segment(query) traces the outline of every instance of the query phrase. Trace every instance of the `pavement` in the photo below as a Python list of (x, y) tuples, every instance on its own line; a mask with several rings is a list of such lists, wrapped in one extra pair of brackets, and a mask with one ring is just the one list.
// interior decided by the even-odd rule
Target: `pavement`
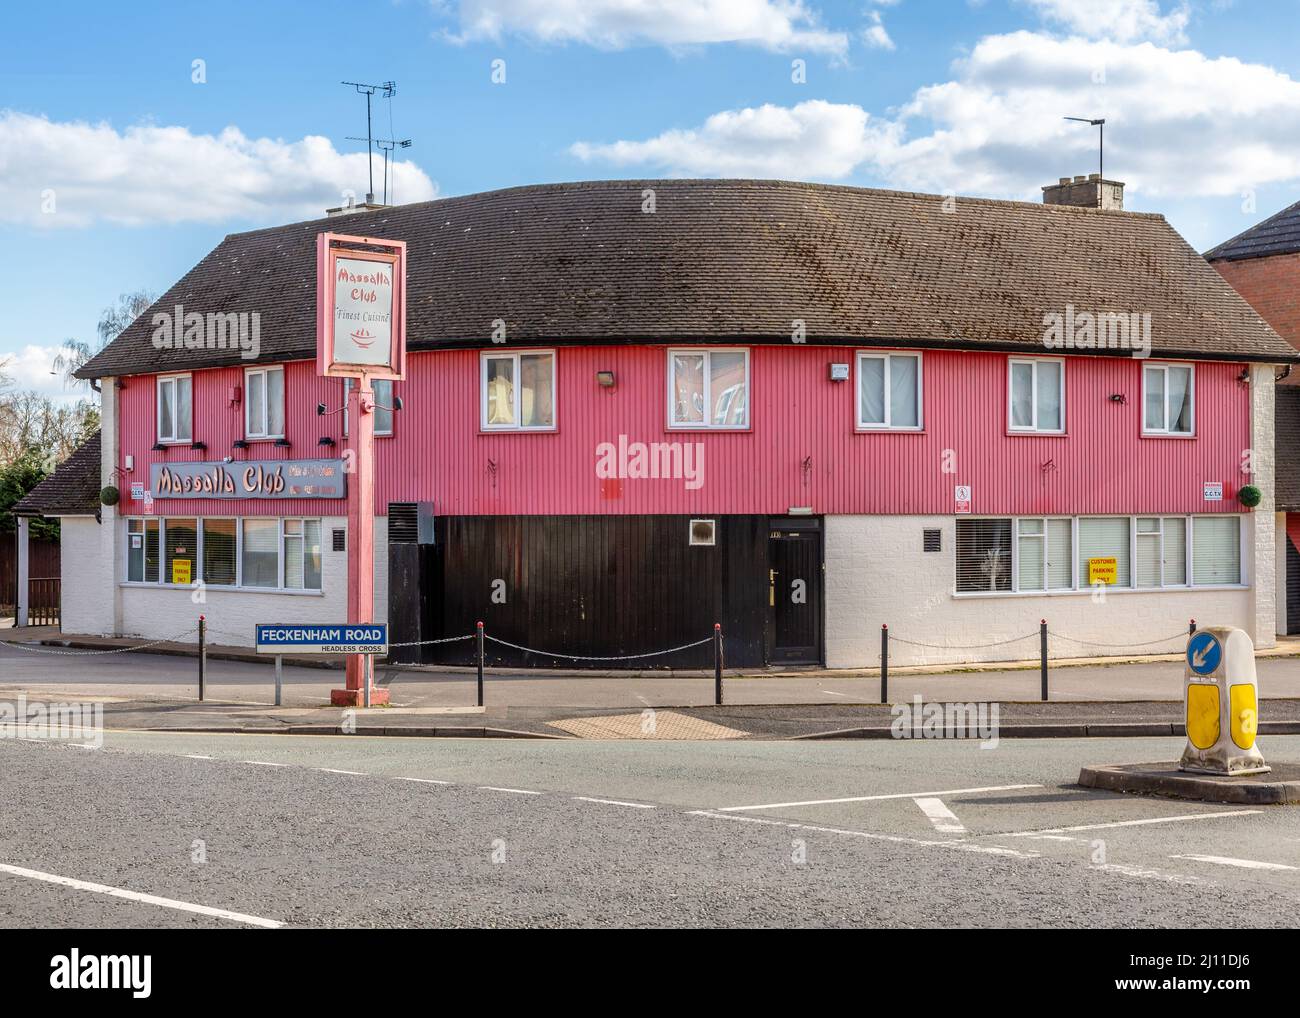
[[(1179, 739), (1004, 740), (994, 750), (959, 741), (745, 741), (648, 742), (424, 739), (108, 732), (101, 749), (0, 740), (0, 776), (7, 806), (0, 814), (0, 927), (166, 927), (931, 927), (1224, 928), (1291, 927), (1300, 904), (1300, 813), (1293, 807), (1209, 806), (1084, 789), (1075, 784), (1081, 764), (1171, 759), (1182, 745)], [(1266, 757), (1300, 760), (1300, 736), (1262, 738)]]

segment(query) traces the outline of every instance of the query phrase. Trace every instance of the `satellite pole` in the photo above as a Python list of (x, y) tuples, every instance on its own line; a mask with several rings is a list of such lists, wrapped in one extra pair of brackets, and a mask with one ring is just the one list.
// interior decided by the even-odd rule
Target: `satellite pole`
[[(384, 168), (383, 172), (384, 200), (386, 206), (389, 202), (389, 153), (396, 148), (409, 148), (413, 143), (411, 139), (396, 140), (392, 139), (378, 139), (373, 139), (373, 144), (384, 153)], [(346, 140), (370, 140), (350, 136)]]
[(368, 84), (346, 81), (341, 83), (354, 87), (358, 94), (366, 95), (367, 111), (367, 134), (369, 174), (369, 188), (366, 198), (366, 204), (372, 204), (374, 200), (373, 171), (373, 139), (371, 122), (372, 118), (371, 112), (372, 97), (378, 93), (389, 99), (397, 92), (395, 82), (391, 81), (380, 84)]
[(1099, 178), (1104, 179), (1104, 125), (1106, 121), (1104, 118), (1096, 119), (1077, 117), (1067, 117), (1063, 118), (1070, 121), (1082, 122), (1099, 128)]

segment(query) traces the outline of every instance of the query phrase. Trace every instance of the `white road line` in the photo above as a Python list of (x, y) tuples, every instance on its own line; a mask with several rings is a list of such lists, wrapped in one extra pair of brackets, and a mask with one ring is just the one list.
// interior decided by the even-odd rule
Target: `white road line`
[(494, 786), (477, 786), (482, 790), (488, 790), (514, 794), (527, 795), (541, 795), (542, 793), (538, 791), (527, 790)]
[(987, 846), (966, 840), (930, 840), (791, 822), (744, 816), (708, 810), (693, 810), (685, 814), (717, 819), (842, 835), (864, 839), (919, 846), (948, 848), (976, 853), (1028, 859), (1041, 858), (1040, 853), (995, 846)]
[(338, 769), (334, 768), (319, 767), (314, 769), (325, 772), (359, 776), (367, 776), (367, 772), (362, 772), (351, 770)]
[(913, 801), (931, 822), (937, 831), (944, 833), (966, 834), (967, 830), (952, 811), (938, 798), (918, 798)]
[(251, 760), (245, 760), (244, 763), (260, 766), (273, 767), (284, 767), (289, 766), (285, 763)]
[(113, 887), (4, 864), (0, 864), (0, 872), (68, 887), (79, 890), (94, 892), (137, 902), (189, 912), (265, 928), (280, 928), (284, 926), (282, 922), (241, 913)]
[(1250, 869), (1294, 871), (1300, 867), (1283, 864), (1236, 858), (1206, 855), (1174, 855), (1169, 858), (1197, 861)]
[(394, 776), (396, 780), (400, 780), (421, 783), (427, 783), (439, 785), (448, 785), (452, 782), (442, 780), (402, 776)]
[(1061, 834), (1072, 832), (1187, 821), (1262, 813), (1262, 810), (1235, 810), (1210, 813), (1182, 815), (1115, 822), (1036, 830), (1001, 834), (1000, 837), (1029, 837), (1048, 834)]
[(208, 755), (196, 754), (185, 754), (185, 756), (191, 759), (198, 759), (209, 760), (214, 758)]
[(1166, 873), (1152, 868), (1118, 863), (1091, 864), (1090, 869), (1104, 871), (1141, 879), (1149, 879), (1182, 884), (1201, 884), (1200, 877)]
[(655, 806), (647, 804), (597, 798), (582, 796), (575, 796), (574, 799), (578, 801), (642, 809), (654, 809)]
[(715, 812), (735, 812), (856, 802), (877, 801), (896, 799), (914, 799), (920, 797), (935, 797), (974, 793), (1032, 789), (1044, 787), (1038, 784), (1018, 784), (1014, 785), (991, 786), (910, 793), (899, 793), (800, 801), (773, 803), (742, 806), (720, 807)]
[(851, 695), (823, 688), (821, 691), (822, 692), (829, 695), (833, 695), (847, 698)]

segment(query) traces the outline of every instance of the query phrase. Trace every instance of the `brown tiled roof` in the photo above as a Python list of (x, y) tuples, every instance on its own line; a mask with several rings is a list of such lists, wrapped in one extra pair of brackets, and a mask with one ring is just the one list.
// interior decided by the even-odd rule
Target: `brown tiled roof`
[[(324, 230), (408, 242), (408, 339), (411, 350), (487, 344), (496, 319), (506, 320), (508, 341), (524, 343), (724, 341), (789, 342), (796, 319), (805, 322), (807, 342), (902, 344), (981, 349), (1041, 349), (1044, 313), (1063, 313), (1066, 303), (1090, 312), (1151, 313), (1154, 348), (1161, 354), (1281, 361), (1300, 358), (1161, 216), (958, 197), (946, 213), (942, 196), (779, 181), (653, 180), (590, 182), (520, 187), (230, 235), (78, 374), (86, 378), (239, 362), (237, 350), (155, 350), (151, 313), (183, 305), (186, 312), (260, 312), (261, 360), (287, 360), (315, 356), (315, 236)], [(655, 212), (642, 212), (646, 189), (655, 191)]]
[(1279, 386), (1276, 391), (1275, 422), (1275, 458), (1276, 466), (1275, 489), (1276, 511), (1300, 512), (1300, 388), (1292, 386)]
[(1208, 261), (1223, 260), (1234, 260), (1300, 252), (1300, 203), (1299, 201), (1206, 252), (1205, 257)]
[(101, 432), (97, 430), (61, 464), (14, 506), (14, 514), (51, 516), (95, 514), (100, 510), (101, 472)]

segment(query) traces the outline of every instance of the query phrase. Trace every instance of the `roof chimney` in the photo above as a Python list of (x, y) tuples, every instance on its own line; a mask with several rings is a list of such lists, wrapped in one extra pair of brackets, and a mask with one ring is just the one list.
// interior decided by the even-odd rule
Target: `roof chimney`
[(1124, 182), (1104, 179), (1097, 173), (1072, 177), (1061, 177), (1058, 183), (1042, 187), (1044, 204), (1064, 205), (1122, 211)]

